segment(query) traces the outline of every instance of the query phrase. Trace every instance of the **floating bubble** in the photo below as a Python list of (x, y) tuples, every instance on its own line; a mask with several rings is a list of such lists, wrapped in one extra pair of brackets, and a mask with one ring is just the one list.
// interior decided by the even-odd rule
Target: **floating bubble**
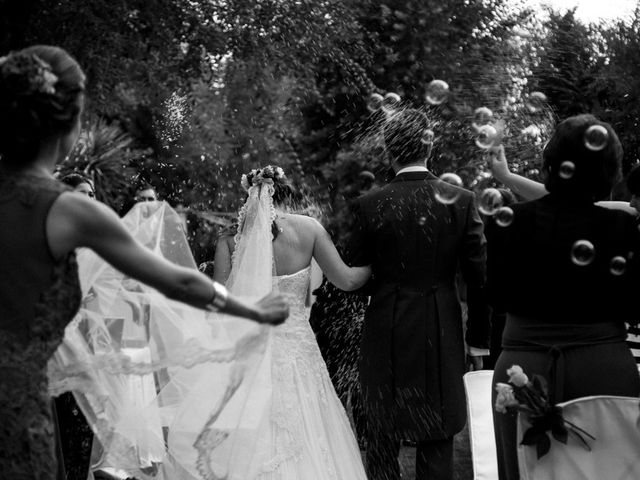
[(532, 114), (541, 110), (542, 110), (547, 102), (547, 98), (545, 94), (539, 91), (535, 91), (530, 94), (526, 99), (526, 105), (528, 109)]
[(398, 109), (401, 103), (401, 97), (397, 94), (393, 92), (388, 92), (384, 97), (381, 106), (382, 110), (386, 113), (391, 113)]
[(573, 162), (569, 161), (563, 161), (560, 166), (559, 171), (559, 176), (563, 179), (568, 179), (572, 178), (575, 172), (575, 165)]
[(485, 107), (481, 107), (476, 109), (474, 113), (474, 119), (472, 125), (476, 130), (485, 125), (489, 124), (493, 118), (493, 112), (489, 108)]
[(491, 125), (484, 125), (477, 129), (475, 144), (480, 148), (485, 150), (489, 149), (495, 145), (498, 141), (498, 133), (495, 127)]
[(433, 144), (434, 139), (435, 135), (433, 131), (429, 129), (425, 129), (422, 136), (421, 141), (424, 144), (429, 145)]
[(513, 210), (509, 207), (502, 207), (497, 210), (494, 217), (497, 225), (504, 227), (508, 226), (512, 223), (514, 218), (514, 214)]
[(481, 194), (478, 203), (478, 208), (481, 213), (488, 216), (492, 216), (501, 208), (503, 203), (503, 199), (501, 193), (497, 189), (493, 188), (486, 188)]
[[(438, 184), (435, 196), (436, 200), (441, 203), (446, 205), (453, 204), (460, 196), (462, 192), (459, 188), (461, 188), (463, 184), (462, 180), (457, 174), (451, 173), (444, 173), (439, 178), (443, 183)], [(451, 188), (449, 185), (453, 186), (458, 188)]]
[(612, 275), (619, 276), (625, 273), (627, 261), (623, 256), (616, 256), (611, 259), (610, 265), (610, 271)]
[(446, 101), (449, 94), (449, 87), (447, 83), (441, 80), (436, 79), (430, 82), (427, 87), (426, 91), (425, 98), (428, 103), (432, 105), (437, 105), (441, 104)]
[(422, 216), (418, 218), (418, 225), (423, 226), (425, 225), (427, 220), (426, 217)]
[(571, 258), (573, 263), (579, 266), (586, 266), (590, 264), (595, 257), (595, 249), (593, 245), (590, 241), (586, 240), (577, 240), (573, 245), (571, 251)]
[(359, 176), (361, 177), (368, 180), (373, 181), (375, 180), (375, 176), (372, 172), (364, 170), (366, 171), (360, 171)]
[(374, 113), (378, 111), (382, 107), (383, 101), (384, 100), (383, 96), (377, 93), (374, 93), (370, 95), (370, 96), (367, 103), (367, 108), (370, 112)]
[(587, 148), (592, 151), (599, 151), (606, 147), (609, 137), (608, 130), (607, 132), (606, 128), (600, 125), (591, 125), (586, 131), (584, 135), (584, 143)]

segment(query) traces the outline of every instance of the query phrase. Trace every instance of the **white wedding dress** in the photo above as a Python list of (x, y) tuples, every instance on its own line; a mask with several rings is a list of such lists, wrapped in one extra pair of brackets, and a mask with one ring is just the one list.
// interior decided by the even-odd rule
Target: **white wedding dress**
[[(233, 394), (241, 399), (233, 404), (234, 397), (223, 409), (216, 421), (197, 434), (195, 426), (206, 424), (213, 404), (204, 400), (211, 397), (208, 392), (206, 367), (194, 367), (202, 370), (198, 385), (169, 430), (169, 449), (174, 458), (179, 458), (182, 465), (192, 466), (188, 470), (192, 478), (248, 480), (351, 480), (366, 479), (359, 448), (345, 411), (335, 391), (309, 322), (310, 308), (305, 305), (310, 281), (311, 268), (307, 267), (297, 273), (273, 277), (273, 288), (286, 298), (290, 306), (290, 316), (284, 324), (270, 329), (264, 356), (252, 375), (246, 375), (241, 387)], [(209, 377), (211, 389), (215, 389), (216, 379)], [(238, 416), (243, 417), (239, 424), (234, 424)]]

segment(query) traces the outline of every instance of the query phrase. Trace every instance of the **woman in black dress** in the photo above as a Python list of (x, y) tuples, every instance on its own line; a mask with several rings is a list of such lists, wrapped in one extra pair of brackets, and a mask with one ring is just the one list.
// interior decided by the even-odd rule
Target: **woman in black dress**
[[(640, 236), (633, 215), (593, 204), (597, 201), (607, 199), (620, 174), (622, 147), (612, 127), (590, 115), (578, 115), (560, 123), (544, 151), (545, 186), (549, 194), (537, 200), (512, 205), (514, 216), (511, 225), (501, 226), (491, 221), (487, 227), (488, 250), (488, 280), (494, 306), (507, 312), (507, 318), (502, 340), (503, 350), (495, 365), (494, 382), (508, 382), (506, 370), (513, 365), (520, 365), (528, 375), (540, 374), (546, 377), (550, 387), (551, 402), (556, 403), (591, 395), (639, 396), (640, 380), (634, 360), (626, 343), (626, 323), (638, 323), (638, 311), (632, 303), (634, 286), (638, 283), (637, 261), (640, 257)], [(500, 480), (519, 478), (516, 448), (516, 416), (493, 412), (498, 454)], [(595, 127), (601, 141), (595, 145), (589, 138)]]
[(287, 316), (287, 308), (281, 297), (271, 295), (255, 304), (247, 304), (228, 294), (223, 287), (194, 270), (178, 267), (157, 256), (134, 240), (111, 209), (81, 194), (72, 192), (53, 177), (54, 165), (66, 157), (78, 137), (84, 98), (85, 76), (78, 64), (62, 49), (49, 46), (35, 46), (0, 57), (0, 419), (0, 478), (16, 480), (53, 480), (56, 476), (56, 461), (50, 399), (47, 392), (46, 363), (62, 340), (65, 326), (74, 316), (80, 303), (80, 290), (74, 248), (89, 247), (124, 273), (150, 285), (170, 297), (201, 308), (214, 308), (265, 323), (279, 323)]

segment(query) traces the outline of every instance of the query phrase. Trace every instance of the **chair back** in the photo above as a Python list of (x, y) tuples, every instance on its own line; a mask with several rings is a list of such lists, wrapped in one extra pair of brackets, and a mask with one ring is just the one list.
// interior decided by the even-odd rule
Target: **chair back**
[[(551, 448), (547, 454), (538, 460), (535, 446), (518, 445), (518, 458), (521, 480), (566, 480), (570, 479), (593, 480), (640, 480), (640, 400), (634, 397), (592, 396), (577, 399), (559, 404), (562, 409), (563, 417), (595, 437), (594, 441), (583, 435), (589, 444), (590, 452), (574, 434), (570, 433), (566, 445), (551, 437)], [(525, 416), (518, 414), (518, 439), (522, 438), (523, 433), (529, 426)]]
[(474, 480), (498, 480), (498, 473), (496, 446), (494, 433), (492, 395), (492, 386), (493, 370), (481, 370), (466, 373), (463, 377), (467, 400), (468, 425), (474, 476)]

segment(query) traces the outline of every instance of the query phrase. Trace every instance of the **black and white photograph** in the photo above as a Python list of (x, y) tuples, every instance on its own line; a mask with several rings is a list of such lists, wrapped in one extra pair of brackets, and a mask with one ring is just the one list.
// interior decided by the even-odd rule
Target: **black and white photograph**
[(640, 286), (640, 0), (0, 0), (0, 480), (640, 480), (640, 309), (635, 302)]

